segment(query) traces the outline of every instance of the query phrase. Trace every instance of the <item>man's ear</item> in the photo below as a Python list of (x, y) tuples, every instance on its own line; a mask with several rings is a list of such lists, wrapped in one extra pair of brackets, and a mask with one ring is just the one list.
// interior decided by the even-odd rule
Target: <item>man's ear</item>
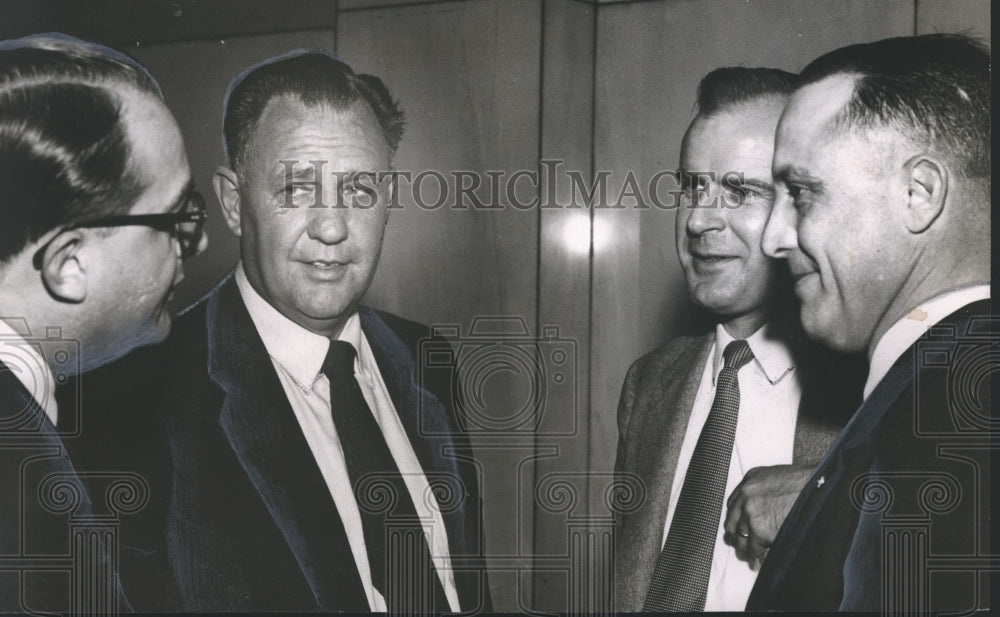
[(239, 190), (239, 179), (237, 174), (232, 170), (221, 165), (216, 171), (213, 178), (213, 187), (218, 200), (221, 206), (227, 225), (236, 236), (241, 236), (241, 200)]
[(60, 233), (49, 243), (43, 255), (40, 269), (44, 285), (51, 295), (60, 301), (72, 303), (79, 303), (84, 301), (87, 295), (86, 267), (83, 248), (85, 237), (81, 231), (73, 230)]
[(921, 233), (927, 230), (941, 214), (945, 206), (948, 188), (948, 170), (940, 161), (925, 155), (920, 155), (907, 161), (906, 168), (908, 175), (908, 183), (907, 206), (905, 218), (907, 229), (912, 233)]
[(383, 225), (384, 227), (388, 224), (389, 217), (393, 208), (391, 207), (394, 202), (396, 185), (396, 176), (391, 176), (387, 183), (387, 195), (388, 199), (385, 207), (386, 213)]

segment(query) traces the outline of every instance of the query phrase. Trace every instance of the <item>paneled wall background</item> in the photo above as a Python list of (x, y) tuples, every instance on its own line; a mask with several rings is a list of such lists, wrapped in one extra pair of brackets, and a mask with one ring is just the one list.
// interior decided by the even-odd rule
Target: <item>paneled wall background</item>
[[(380, 75), (406, 109), (410, 121), (396, 161), (397, 170), (512, 174), (552, 168), (578, 173), (586, 181), (605, 172), (610, 203), (573, 192), (569, 180), (518, 183), (514, 197), (521, 205), (540, 198), (542, 205), (515, 208), (502, 189), (496, 208), (419, 206), (402, 191), (401, 206), (390, 216), (383, 258), (367, 302), (409, 318), (446, 327), (468, 358), (481, 398), (473, 417), (486, 504), (486, 540), (493, 571), (491, 581), (496, 610), (569, 610), (602, 604), (568, 575), (572, 545), (607, 528), (606, 492), (616, 446), (615, 410), (622, 380), (630, 362), (667, 339), (696, 327), (703, 321), (688, 302), (675, 255), (672, 212), (626, 200), (622, 208), (612, 207), (630, 171), (644, 184), (658, 171), (676, 168), (680, 140), (691, 116), (697, 82), (708, 70), (723, 65), (770, 66), (796, 71), (816, 55), (845, 44), (914, 33), (967, 31), (990, 40), (990, 6), (985, 0), (668, 0), (591, 2), (579, 0), (298, 0), (294, 3), (227, 0), (108, 0), (83, 3), (51, 0), (0, 3), (0, 37), (57, 29), (114, 45), (142, 59), (159, 81), (184, 133), (196, 182), (212, 204), (211, 175), (222, 159), (221, 106), (227, 84), (244, 66), (298, 46), (333, 49), (358, 70)], [(238, 261), (237, 243), (211, 206), (209, 251), (189, 264), (177, 305), (193, 302)], [(499, 350), (516, 350), (541, 368), (539, 383), (532, 382), (524, 366), (506, 361)], [(489, 186), (474, 193), (489, 205)]]

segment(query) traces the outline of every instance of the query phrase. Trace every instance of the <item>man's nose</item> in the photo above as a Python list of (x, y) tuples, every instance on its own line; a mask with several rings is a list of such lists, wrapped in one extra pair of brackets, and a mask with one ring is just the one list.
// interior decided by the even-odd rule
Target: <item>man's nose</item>
[(797, 231), (797, 217), (790, 198), (779, 196), (774, 203), (763, 233), (761, 241), (761, 247), (764, 254), (772, 258), (787, 258), (790, 252), (798, 248)]
[(332, 206), (324, 208), (316, 208), (310, 213), (311, 219), (308, 229), (309, 237), (327, 244), (335, 244), (343, 241), (348, 237), (349, 229), (349, 219), (350, 213), (349, 206)]
[(695, 191), (690, 202), (682, 206), (689, 209), (686, 227), (689, 234), (693, 236), (700, 235), (712, 230), (722, 230), (725, 226), (724, 204), (722, 193), (717, 184), (713, 182), (705, 186), (703, 190)]

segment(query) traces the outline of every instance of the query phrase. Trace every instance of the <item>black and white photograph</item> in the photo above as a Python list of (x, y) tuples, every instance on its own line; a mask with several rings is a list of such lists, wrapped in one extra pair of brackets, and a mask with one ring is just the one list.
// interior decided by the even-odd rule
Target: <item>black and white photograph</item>
[(991, 538), (997, 423), (991, 401), (1000, 363), (1000, 323), (991, 305), (991, 2), (978, 0), (0, 0), (0, 612), (43, 616), (184, 613), (576, 614), (746, 612), (965, 615), (990, 612), (999, 559)]

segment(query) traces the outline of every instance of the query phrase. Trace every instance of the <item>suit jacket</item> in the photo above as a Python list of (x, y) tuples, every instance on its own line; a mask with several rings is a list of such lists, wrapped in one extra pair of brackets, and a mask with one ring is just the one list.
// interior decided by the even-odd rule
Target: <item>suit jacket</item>
[[(74, 581), (80, 581), (81, 566), (94, 566), (94, 561), (73, 561), (74, 550), (79, 553), (80, 547), (71, 547), (71, 519), (81, 522), (93, 516), (92, 503), (87, 489), (81, 481), (54, 427), (43, 410), (5, 364), (0, 363), (0, 563), (9, 560), (0, 570), (0, 612), (52, 611), (63, 612), (95, 605), (88, 603), (69, 605)], [(91, 556), (103, 566), (109, 565), (100, 546)], [(111, 606), (103, 603), (105, 610), (111, 610)]]
[[(704, 369), (715, 340), (714, 332), (696, 337), (682, 337), (671, 341), (636, 361), (629, 369), (623, 386), (618, 412), (619, 439), (615, 474), (631, 473), (637, 476), (646, 488), (646, 501), (638, 509), (617, 516), (615, 542), (615, 607), (621, 611), (640, 611), (648, 590), (660, 550), (676, 464)], [(860, 398), (860, 380), (852, 376), (852, 387), (841, 388), (835, 397), (818, 386), (825, 382), (836, 367), (827, 360), (817, 361), (814, 349), (809, 354), (799, 353), (796, 358), (796, 370), (802, 373), (803, 389), (796, 426), (793, 461), (798, 464), (818, 461), (843, 425), (845, 408), (851, 407), (844, 399)]]
[[(264, 345), (231, 276), (180, 317), (166, 343), (131, 358), (84, 389), (85, 394), (118, 382), (116, 407), (141, 414), (148, 435), (102, 463), (141, 471), (150, 479), (152, 499), (144, 524), (123, 532), (124, 554), (135, 557), (128, 570), (123, 562), (123, 581), (137, 610), (258, 611), (365, 611), (370, 610), (343, 524)], [(459, 600), (464, 610), (490, 607), (484, 571), (468, 567), (482, 552), (481, 510), (476, 473), (468, 441), (452, 402), (453, 366), (423, 366), (421, 384), (417, 384), (418, 343), (430, 335), (428, 327), (361, 306), (361, 324), (394, 405), (427, 478), (447, 478), (455, 492), (435, 491), (446, 527)], [(91, 443), (87, 459), (100, 459)]]
[(962, 611), (988, 607), (986, 569), (989, 552), (989, 459), (991, 415), (989, 383), (990, 355), (998, 333), (990, 318), (989, 301), (973, 303), (946, 318), (902, 355), (853, 416), (792, 508), (763, 565), (748, 603), (748, 610)]

